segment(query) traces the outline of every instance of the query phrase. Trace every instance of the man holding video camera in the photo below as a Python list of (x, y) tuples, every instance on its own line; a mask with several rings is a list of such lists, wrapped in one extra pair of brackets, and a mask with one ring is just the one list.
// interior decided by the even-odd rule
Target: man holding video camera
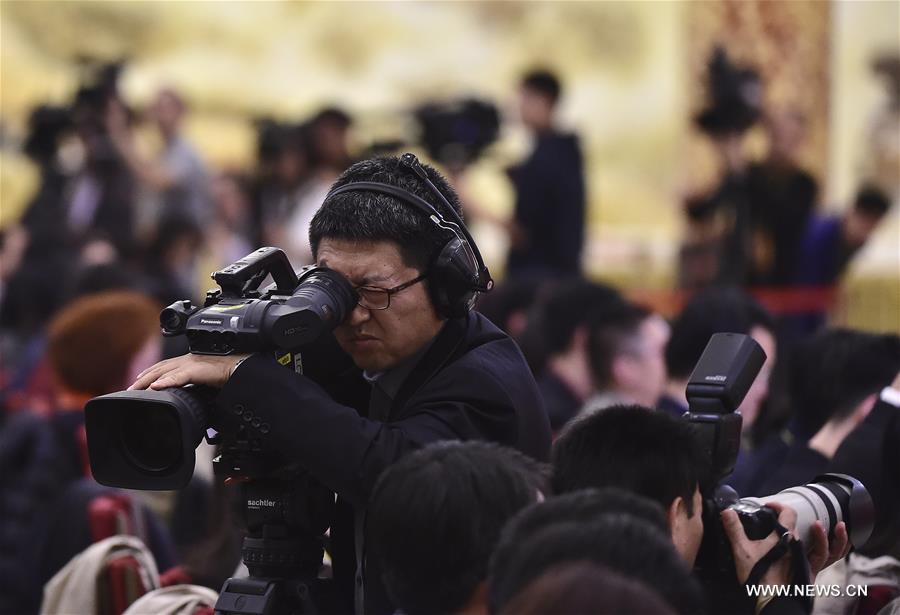
[[(354, 592), (357, 612), (363, 609), (364, 516), (369, 493), (383, 470), (409, 452), (439, 440), (489, 440), (513, 447), (539, 460), (547, 460), (550, 442), (549, 424), (533, 378), (516, 344), (471, 307), (476, 294), (491, 288), (490, 276), (460, 218), (458, 198), (442, 176), (409, 154), (399, 158), (379, 158), (354, 164), (339, 178), (311, 223), (310, 242), (317, 264), (346, 276), (358, 294), (358, 304), (333, 334), (338, 344), (356, 366), (332, 370), (329, 357), (303, 353), (305, 372), (322, 373), (316, 380), (281, 367), (268, 355), (214, 356), (187, 355), (159, 363), (141, 374), (131, 389), (160, 389), (200, 383), (221, 389), (215, 402), (220, 412), (241, 412), (263, 446), (299, 464), (340, 497), (331, 530), (335, 580), (345, 600)], [(378, 585), (378, 572), (370, 569), (366, 573), (366, 612), (389, 611)]]

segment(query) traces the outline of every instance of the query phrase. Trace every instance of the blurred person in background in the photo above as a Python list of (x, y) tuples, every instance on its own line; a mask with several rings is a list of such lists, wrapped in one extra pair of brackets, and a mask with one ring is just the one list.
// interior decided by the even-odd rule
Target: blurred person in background
[(285, 249), (289, 248), (288, 221), (297, 209), (311, 179), (312, 157), (308, 125), (301, 124), (283, 124), (268, 119), (257, 123), (257, 166), (254, 190), (254, 209), (256, 217), (256, 228), (259, 235), (257, 243), (261, 245), (276, 246)]
[(246, 180), (238, 173), (220, 173), (212, 180), (211, 191), (215, 215), (207, 224), (205, 231), (207, 249), (212, 252), (213, 268), (220, 269), (242, 258), (254, 250), (251, 233), (251, 206), (249, 190)]
[(28, 249), (11, 276), (8, 293), (0, 303), (0, 355), (3, 359), (0, 371), (3, 383), (0, 389), (0, 407), (9, 414), (24, 410), (43, 415), (53, 411), (56, 392), (55, 381), (47, 354), (47, 323), (66, 304), (83, 295), (115, 289), (136, 289), (141, 287), (141, 278), (119, 261), (119, 255), (114, 245), (102, 232), (85, 234), (79, 246), (71, 241), (55, 250), (47, 246), (56, 257), (50, 260), (33, 255)]
[[(796, 250), (792, 282), (795, 286), (809, 288), (813, 293), (833, 292), (853, 258), (867, 243), (890, 208), (890, 203), (886, 194), (873, 185), (865, 185), (859, 189), (850, 208), (841, 214), (814, 214), (810, 216)], [(812, 306), (809, 311), (784, 316), (782, 323), (782, 338), (788, 341), (805, 338), (826, 326), (830, 301), (823, 299), (822, 303)]]
[(521, 120), (533, 137), (533, 149), (525, 161), (507, 171), (515, 189), (515, 205), (506, 273), (510, 277), (526, 273), (551, 273), (555, 275), (575, 275), (581, 272), (581, 257), (584, 238), (585, 208), (585, 185), (581, 150), (577, 135), (560, 132), (556, 125), (556, 109), (563, 90), (558, 77), (547, 70), (534, 70), (522, 77), (519, 93), (519, 107)]
[(157, 214), (153, 223), (147, 226), (152, 230), (162, 220), (172, 219), (188, 221), (198, 225), (205, 224), (210, 218), (212, 213), (208, 188), (208, 180), (206, 168), (195, 148), (183, 135), (183, 123), (187, 109), (183, 96), (173, 89), (167, 88), (159, 91), (149, 109), (149, 115), (155, 126), (163, 145), (162, 149), (155, 160), (145, 158), (138, 150), (131, 127), (124, 114), (114, 113), (107, 118), (107, 126), (113, 145), (132, 173), (142, 185), (150, 190), (157, 200)]
[(382, 582), (390, 601), (366, 612), (392, 613), (398, 609), (409, 615), (429, 615), (435, 613), (466, 613), (474, 615), (487, 612), (487, 573), (490, 556), (505, 524), (520, 510), (549, 494), (549, 468), (514, 450), (483, 442), (447, 443), (433, 444), (404, 458), (387, 469), (377, 483), (369, 502), (366, 521), (370, 538), (368, 560), (379, 561)]
[(876, 335), (845, 329), (833, 329), (821, 333), (795, 347), (789, 355), (785, 402), (789, 405), (793, 418), (790, 428), (791, 444), (787, 446), (779, 463), (773, 462), (759, 471), (765, 478), (758, 490), (745, 494), (763, 496), (775, 493), (788, 487), (808, 482), (825, 471), (843, 441), (868, 415), (882, 389), (889, 385), (900, 368), (900, 338), (894, 335)]
[(295, 206), (286, 223), (285, 232), (285, 244), (292, 263), (296, 267), (312, 263), (312, 250), (309, 243), (309, 230), (312, 219), (330, 189), (341, 173), (353, 163), (348, 147), (348, 137), (352, 122), (351, 116), (342, 109), (335, 107), (328, 107), (319, 112), (308, 122), (311, 174)]
[(763, 286), (790, 286), (800, 242), (809, 219), (817, 203), (818, 183), (810, 173), (799, 166), (797, 159), (806, 137), (806, 118), (797, 108), (771, 109), (765, 113), (763, 124), (768, 138), (768, 152), (765, 159), (748, 166), (745, 187), (751, 215), (753, 255), (747, 283)]
[[(118, 390), (159, 357), (158, 306), (146, 296), (133, 292), (110, 292), (82, 298), (65, 307), (50, 323), (47, 352), (56, 386), (56, 398), (52, 413), (44, 419), (24, 411), (5, 423), (0, 434), (0, 542), (0, 573), (9, 583), (0, 600), (4, 612), (27, 612), (35, 610), (40, 600), (42, 584), (93, 540), (88, 508), (92, 499), (115, 491), (98, 486), (90, 477), (85, 437), (83, 405), (89, 398)], [(175, 552), (167, 532), (155, 516), (132, 500), (134, 514), (142, 516), (146, 534), (142, 536), (156, 556), (161, 569), (174, 564)]]
[(864, 173), (867, 180), (885, 193), (890, 201), (895, 202), (900, 198), (900, 143), (896, 137), (900, 127), (900, 53), (896, 50), (875, 54), (870, 63), (871, 72), (881, 81), (884, 92), (883, 101), (873, 113), (869, 120), (867, 156)]
[(746, 282), (753, 253), (751, 215), (751, 207), (745, 187), (745, 179), (749, 162), (744, 151), (745, 132), (758, 121), (762, 112), (762, 84), (758, 73), (749, 67), (734, 65), (723, 47), (715, 47), (710, 56), (706, 83), (707, 105), (694, 119), (695, 126), (708, 137), (717, 154), (720, 167), (718, 184), (710, 191), (690, 197), (685, 203), (688, 226), (688, 233), (680, 253), (681, 285), (690, 288), (702, 288), (711, 284), (742, 284)]
[(66, 224), (72, 237), (78, 242), (87, 234), (103, 233), (108, 237), (123, 258), (133, 255), (135, 251), (135, 222), (137, 186), (131, 169), (117, 147), (109, 128), (119, 131), (125, 130), (131, 119), (131, 113), (124, 103), (118, 91), (117, 83), (122, 64), (110, 64), (99, 69), (97, 77), (82, 87), (77, 93), (73, 107), (73, 121), (84, 155), (83, 166), (74, 179), (66, 210)]
[(195, 223), (187, 219), (170, 218), (163, 221), (156, 230), (153, 238), (145, 251), (142, 271), (148, 292), (163, 305), (168, 305), (175, 301), (185, 299), (193, 299), (196, 294), (196, 286), (199, 279), (198, 269), (200, 252), (203, 245), (203, 230)]
[(866, 185), (859, 189), (850, 208), (841, 215), (816, 215), (809, 219), (799, 243), (797, 257), (794, 264), (794, 284), (806, 286), (829, 286), (836, 283), (853, 257), (868, 241), (890, 208), (890, 202), (886, 194), (872, 185)]
[(816, 581), (822, 585), (836, 584), (840, 586), (863, 585), (868, 586), (868, 595), (864, 597), (848, 595), (816, 598), (815, 612), (824, 614), (863, 613), (893, 613), (900, 604), (900, 524), (896, 523), (900, 515), (900, 370), (890, 385), (881, 390), (874, 405), (862, 423), (845, 438), (829, 464), (828, 471), (847, 474), (858, 478), (866, 487), (872, 497), (875, 507), (875, 523), (871, 537), (865, 544), (858, 547), (843, 561), (824, 571)]
[(586, 415), (616, 404), (633, 403), (654, 407), (666, 388), (666, 368), (664, 354), (670, 331), (669, 325), (662, 317), (636, 305), (626, 304), (619, 309), (598, 314), (590, 326), (587, 347), (596, 392), (586, 403), (579, 416)]
[(520, 342), (536, 379), (553, 431), (557, 432), (576, 415), (595, 390), (588, 351), (589, 323), (607, 310), (614, 310), (625, 302), (619, 293), (611, 287), (575, 278), (547, 287), (545, 295), (538, 300), (530, 314)]
[(59, 222), (65, 219), (66, 192), (69, 187), (73, 170), (69, 168), (62, 151), (63, 144), (68, 142), (74, 131), (71, 110), (65, 107), (41, 105), (32, 110), (29, 119), (29, 132), (23, 145), (23, 151), (38, 168), (40, 175), (38, 190), (28, 203), (20, 221), (27, 234), (30, 244), (39, 247), (30, 257), (38, 257), (38, 252), (57, 251), (64, 248), (69, 243), (65, 225)]

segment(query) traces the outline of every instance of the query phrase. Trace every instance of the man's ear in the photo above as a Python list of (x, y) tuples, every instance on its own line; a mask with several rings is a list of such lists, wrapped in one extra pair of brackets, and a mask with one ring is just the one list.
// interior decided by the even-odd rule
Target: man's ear
[(670, 505), (667, 511), (667, 519), (671, 532), (673, 536), (677, 535), (676, 531), (687, 520), (687, 508), (683, 497), (677, 496)]

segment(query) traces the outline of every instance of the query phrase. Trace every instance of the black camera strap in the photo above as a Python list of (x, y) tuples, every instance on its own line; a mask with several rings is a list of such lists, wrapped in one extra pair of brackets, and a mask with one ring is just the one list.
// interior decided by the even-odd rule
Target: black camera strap
[[(780, 536), (778, 541), (753, 567), (745, 583), (748, 587), (758, 585), (761, 579), (773, 564), (790, 552), (792, 569), (791, 582), (795, 585), (807, 585), (810, 581), (810, 572), (802, 542), (796, 539), (788, 529), (776, 522), (774, 531)], [(808, 608), (808, 612), (812, 607), (811, 598), (797, 596)]]

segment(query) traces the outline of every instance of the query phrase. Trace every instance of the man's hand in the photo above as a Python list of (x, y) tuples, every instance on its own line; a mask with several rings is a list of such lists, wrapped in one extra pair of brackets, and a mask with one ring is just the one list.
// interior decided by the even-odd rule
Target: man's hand
[(189, 384), (205, 385), (217, 388), (221, 388), (228, 380), (239, 362), (248, 355), (209, 356), (205, 355), (186, 354), (182, 356), (162, 361), (140, 373), (135, 381), (127, 390), (150, 389), (157, 390)]
[[(773, 533), (761, 540), (750, 540), (746, 535), (736, 512), (727, 508), (721, 514), (721, 518), (724, 529), (731, 545), (738, 580), (742, 585), (746, 582), (754, 566), (761, 559), (779, 542), (780, 537)], [(788, 583), (791, 570), (791, 562), (790, 553), (773, 563), (761, 578), (760, 583), (767, 585), (783, 585)], [(797, 516), (792, 508), (773, 502), (766, 505), (778, 513), (778, 522), (793, 533), (795, 528)]]
[(810, 529), (810, 543), (807, 547), (807, 558), (809, 563), (811, 577), (814, 581), (816, 576), (821, 570), (842, 559), (846, 556), (851, 547), (845, 522), (840, 522), (835, 527), (834, 534), (830, 544), (823, 525), (820, 521), (816, 521)]

